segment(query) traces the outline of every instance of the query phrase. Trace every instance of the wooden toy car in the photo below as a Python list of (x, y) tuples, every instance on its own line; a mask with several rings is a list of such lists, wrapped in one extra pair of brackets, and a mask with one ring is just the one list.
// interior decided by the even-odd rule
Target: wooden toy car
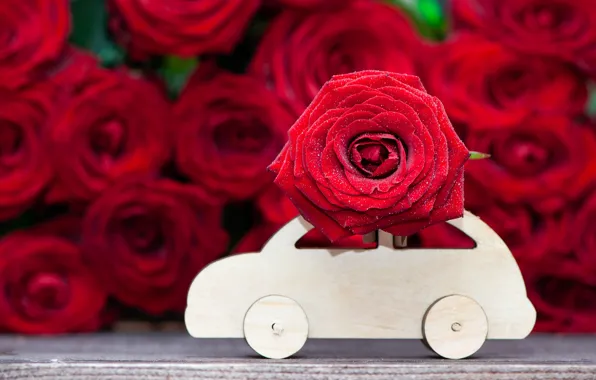
[(263, 357), (281, 359), (297, 353), (308, 338), (421, 339), (436, 353), (444, 358), (459, 359), (473, 355), (487, 339), (523, 339), (533, 330), (537, 313), (527, 297), (524, 282), (516, 261), (502, 239), (487, 225), (467, 210), (463, 217), (448, 222), (475, 240), (477, 246), (472, 249), (396, 249), (393, 236), (381, 231), (376, 232), (378, 247), (371, 249), (297, 249), (294, 244), (313, 227), (301, 217), (295, 218), (279, 230), (268, 242), (261, 253), (250, 253), (227, 257), (213, 263), (200, 272), (190, 287), (185, 315), (185, 324), (190, 335), (197, 338), (245, 338), (251, 348)]

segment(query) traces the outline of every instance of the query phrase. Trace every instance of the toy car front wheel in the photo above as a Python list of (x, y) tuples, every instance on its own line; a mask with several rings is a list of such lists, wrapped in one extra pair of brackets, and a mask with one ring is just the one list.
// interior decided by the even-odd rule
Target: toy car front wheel
[(308, 321), (305, 313), (300, 305), (293, 299), (277, 295), (270, 295), (259, 299), (248, 309), (244, 319), (244, 335), (247, 342), (254, 351), (264, 357), (272, 359), (282, 359), (292, 356), (302, 348), (308, 338)]
[(453, 359), (461, 359), (472, 355), (479, 350), (486, 340), (488, 332), (488, 319), (483, 309), (474, 299), (461, 295), (451, 295), (442, 298), (432, 304), (424, 316), (422, 330), (423, 328), (424, 343), (436, 353), (444, 358)]

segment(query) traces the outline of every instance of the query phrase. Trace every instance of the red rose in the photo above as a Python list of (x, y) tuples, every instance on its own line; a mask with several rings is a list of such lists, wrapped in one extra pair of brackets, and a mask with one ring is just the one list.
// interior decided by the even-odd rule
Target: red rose
[(584, 70), (594, 78), (596, 77), (596, 49), (594, 49), (589, 52), (582, 56), (583, 57), (578, 58), (576, 62), (578, 66)]
[(272, 22), (255, 54), (250, 70), (263, 80), (300, 114), (314, 97), (324, 83), (334, 75), (369, 69), (383, 70), (411, 74), (415, 72), (413, 57), (420, 45), (418, 37), (408, 20), (396, 7), (370, 1), (357, 1), (339, 10), (307, 13), (295, 10), (285, 10)]
[(277, 185), (273, 184), (257, 198), (256, 203), (257, 208), (261, 216), (262, 221), (269, 224), (282, 225), (288, 222), (299, 215), (298, 211), (294, 205), (281, 189)]
[(583, 113), (587, 99), (586, 78), (575, 67), (555, 59), (545, 59), (539, 56), (524, 55), (478, 35), (460, 34), (452, 37), (448, 42), (437, 45), (431, 50), (435, 59), (429, 59), (423, 82), (430, 92), (442, 100), (452, 121), (465, 124), (471, 124), (476, 128), (500, 128), (517, 124), (527, 117), (538, 113), (546, 115), (579, 115)]
[(561, 235), (561, 241), (565, 243), (574, 254), (582, 269), (582, 279), (596, 287), (596, 192), (592, 192), (590, 195), (583, 199), (577, 207), (567, 212), (562, 223), (566, 230)]
[(79, 247), (69, 238), (70, 233), (78, 226), (78, 222), (70, 219), (59, 220), (28, 230), (16, 231), (0, 239), (0, 285), (1, 289), (0, 306), (0, 326), (12, 332), (31, 334), (45, 334), (93, 331), (101, 327), (101, 316), (106, 300), (106, 294), (95, 277), (94, 271), (84, 263)]
[(111, 15), (110, 26), (118, 41), (136, 54), (146, 54), (192, 56), (210, 53), (229, 54), (242, 37), (247, 26), (260, 4), (260, 0), (222, 0), (200, 1), (176, 0), (109, 0)]
[(538, 211), (549, 212), (561, 209), (570, 200), (577, 199), (596, 178), (596, 163), (592, 157), (596, 147), (596, 136), (590, 128), (574, 124), (565, 117), (536, 116), (526, 119), (514, 128), (508, 128), (470, 132), (466, 139), (466, 144), (470, 150), (490, 153), (492, 158), (471, 162), (466, 168), (466, 175), (481, 183), (485, 188), (490, 190), (490, 195), (507, 203), (530, 203)]
[(220, 225), (221, 209), (211, 206), (212, 200), (204, 196), (199, 189), (167, 180), (144, 181), (136, 180), (119, 184), (109, 189), (88, 208), (83, 224), (83, 252), (111, 293), (123, 303), (157, 314), (170, 310), (180, 311), (185, 307), (188, 288), (192, 280), (201, 269), (224, 253), (229, 238)]
[(413, 239), (408, 239), (407, 247), (411, 248), (418, 247), (428, 249), (473, 249), (476, 245), (475, 241), (463, 232), (455, 227), (447, 223), (439, 223), (423, 229), (413, 236)]
[(195, 73), (181, 95), (176, 106), (177, 123), (174, 130), (176, 142), (176, 160), (179, 170), (199, 186), (203, 187), (213, 194), (219, 195), (225, 199), (237, 200), (250, 198), (270, 183), (271, 177), (266, 168), (280, 151), (287, 138), (287, 131), (295, 118), (289, 111), (285, 109), (275, 95), (252, 77), (221, 72), (212, 72), (211, 66)]
[(528, 295), (538, 312), (538, 322), (535, 330), (553, 332), (596, 332), (596, 287), (585, 283), (580, 280), (580, 269), (577, 264), (570, 261), (557, 262), (549, 259), (540, 265), (523, 271), (527, 284)]
[(592, 54), (596, 48), (596, 30), (593, 26), (596, 22), (596, 9), (592, 0), (577, 0), (571, 1), (549, 0), (452, 0), (454, 23), (457, 28), (468, 28), (477, 29), (488, 36), (527, 53), (533, 53), (546, 54), (572, 60), (580, 59), (587, 55)]
[(260, 224), (250, 229), (235, 246), (230, 254), (237, 254), (259, 252), (261, 251), (267, 242), (283, 225), (268, 223)]
[[(74, 59), (56, 81), (62, 91), (62, 96), (55, 119), (47, 137), (51, 153), (48, 158), (52, 160), (57, 173), (57, 182), (52, 193), (48, 195), (48, 201), (77, 200), (91, 200), (112, 183), (129, 175), (157, 173), (169, 156), (171, 147), (168, 141), (169, 107), (165, 98), (151, 82), (131, 76), (122, 71), (111, 71), (89, 66), (87, 57), (80, 59)], [(77, 83), (68, 80), (68, 71), (81, 78)]]
[(70, 29), (70, 12), (68, 0), (2, 0), (0, 4), (0, 87), (14, 89), (34, 82), (44, 76), (44, 70), (54, 62), (61, 54), (66, 45)]
[[(469, 175), (466, 175), (464, 184), (465, 204), (465, 208), (473, 212), (493, 204), (496, 200), (490, 189), (485, 187), (483, 181)], [(467, 164), (469, 167), (471, 164)]]
[(275, 182), (289, 197), (304, 217), (332, 241), (354, 234), (364, 234), (381, 229), (396, 235), (410, 235), (427, 226), (463, 215), (463, 166), (469, 156), (469, 152), (454, 131), (439, 100), (427, 94), (416, 76), (376, 71), (365, 71), (335, 76), (327, 83), (289, 132), (289, 142), (270, 167), (277, 175)]
[(356, 0), (269, 0), (269, 3), (274, 4), (278, 4), (284, 6), (301, 9), (315, 10), (318, 9), (327, 9), (336, 7), (338, 8), (344, 6), (349, 5), (349, 3)]
[(537, 215), (525, 205), (503, 204), (495, 203), (486, 206), (479, 210), (475, 211), (476, 215), (492, 228), (504, 241), (517, 259), (529, 262), (536, 262), (544, 259), (551, 249), (556, 246), (559, 239), (561, 227), (559, 220), (549, 215)]
[(39, 85), (19, 92), (0, 90), (0, 220), (5, 220), (17, 216), (33, 203), (44, 189), (51, 179), (52, 171), (47, 159), (46, 151), (42, 148), (41, 133), (46, 129), (53, 110), (52, 93), (47, 86)]
[(89, 52), (85, 51), (73, 46), (68, 46), (61, 57), (47, 74), (46, 82), (56, 86), (59, 92), (55, 102), (65, 101), (72, 93), (77, 93), (82, 82), (88, 80), (98, 68), (100, 64), (96, 56)]

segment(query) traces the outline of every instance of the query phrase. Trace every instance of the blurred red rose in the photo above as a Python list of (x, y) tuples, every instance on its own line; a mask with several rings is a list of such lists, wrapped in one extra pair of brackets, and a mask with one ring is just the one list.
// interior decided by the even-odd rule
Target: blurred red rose
[(535, 330), (551, 332), (596, 332), (596, 286), (592, 286), (581, 281), (579, 273), (580, 269), (578, 265), (570, 260), (566, 261), (556, 261), (551, 259), (543, 261), (541, 265), (536, 264), (532, 267), (522, 267), (522, 271), (526, 280), (528, 295), (538, 312), (538, 319)]
[(53, 94), (48, 86), (38, 85), (19, 92), (0, 90), (0, 220), (5, 220), (17, 216), (33, 203), (51, 180), (52, 170), (49, 164), (47, 154), (43, 146), (41, 135), (46, 130), (53, 111)]
[(418, 51), (420, 43), (419, 38), (409, 21), (396, 7), (371, 1), (357, 1), (344, 8), (333, 11), (324, 11), (312, 13), (295, 10), (284, 10), (270, 25), (251, 63), (250, 71), (264, 81), (300, 115), (326, 81), (334, 75), (369, 69), (383, 70), (411, 74), (416, 72), (413, 57)]
[(288, 143), (269, 168), (276, 174), (275, 183), (284, 191), (305, 218), (332, 241), (351, 235), (365, 234), (380, 228), (395, 235), (410, 235), (430, 225), (461, 216), (463, 212), (463, 167), (469, 156), (468, 151), (453, 129), (439, 100), (426, 93), (418, 77), (374, 70), (334, 76), (325, 86), (290, 130)]
[(299, 212), (290, 200), (280, 188), (276, 185), (272, 183), (256, 200), (256, 205), (261, 217), (262, 221), (269, 224), (282, 225), (288, 222), (299, 215)]
[(480, 30), (483, 34), (527, 53), (545, 54), (572, 60), (580, 60), (587, 55), (593, 54), (596, 49), (596, 28), (592, 25), (596, 24), (596, 9), (592, 0), (577, 0), (571, 1), (549, 0), (452, 0), (453, 21), (456, 28), (470, 28)]
[(35, 82), (44, 76), (44, 70), (51, 65), (58, 59), (65, 48), (70, 30), (70, 9), (68, 0), (1, 0), (0, 5), (0, 88), (14, 89)]
[(230, 53), (243, 35), (252, 17), (259, 7), (261, 0), (222, 0), (200, 1), (176, 0), (108, 0), (111, 17), (110, 26), (117, 39), (132, 54), (141, 58), (144, 54), (194, 56), (208, 53), (225, 54)]
[(575, 62), (578, 66), (589, 74), (590, 74), (592, 79), (596, 78), (596, 49), (591, 50), (593, 51), (588, 52), (584, 55), (576, 60)]
[(523, 54), (478, 35), (463, 33), (451, 37), (446, 43), (436, 45), (431, 49), (433, 58), (428, 60), (423, 81), (429, 92), (440, 98), (452, 120), (465, 125), (473, 124), (474, 128), (501, 128), (521, 122), (524, 118), (538, 113), (548, 115), (581, 115), (585, 109), (587, 98), (586, 78), (573, 66), (561, 61)]
[(337, 8), (345, 6), (352, 2), (357, 0), (265, 0), (265, 4), (276, 4), (289, 7), (300, 9), (315, 10), (322, 9)]
[(235, 246), (232, 250), (230, 254), (256, 253), (261, 251), (266, 243), (283, 225), (281, 224), (264, 223), (255, 226), (249, 230)]
[(466, 167), (466, 178), (472, 178), (490, 191), (490, 195), (507, 203), (528, 203), (541, 212), (551, 212), (562, 209), (568, 201), (576, 199), (596, 180), (596, 161), (592, 158), (596, 148), (596, 136), (590, 128), (577, 124), (564, 117), (537, 116), (528, 118), (515, 127), (503, 129), (472, 131), (467, 135), (466, 144), (470, 150), (490, 153), (492, 158), (470, 162)]
[[(168, 158), (171, 150), (167, 129), (169, 122), (169, 106), (165, 97), (153, 83), (140, 78), (136, 78), (122, 70), (112, 71), (90, 66), (87, 57), (73, 58), (55, 82), (61, 87), (62, 95), (56, 110), (57, 114), (47, 138), (51, 154), (47, 157), (53, 162), (58, 179), (47, 198), (48, 202), (71, 200), (90, 201), (112, 183), (129, 175), (156, 173)], [(77, 82), (69, 80), (69, 72), (81, 80)]]
[(58, 91), (56, 102), (64, 101), (70, 95), (79, 91), (80, 84), (88, 79), (101, 65), (96, 56), (91, 52), (83, 50), (71, 45), (67, 47), (61, 57), (52, 68), (47, 71), (47, 75), (46, 82), (57, 87)]
[(560, 234), (560, 239), (561, 243), (567, 245), (570, 250), (574, 253), (576, 260), (580, 263), (582, 271), (581, 278), (592, 285), (596, 287), (596, 192), (593, 192), (586, 197), (575, 207), (567, 212), (562, 223), (566, 230)]
[[(464, 183), (465, 205), (466, 209), (471, 211), (474, 213), (475, 211), (488, 206), (496, 202), (495, 198), (490, 189), (484, 186), (485, 182), (466, 174)], [(465, 166), (469, 166), (473, 164), (468, 164)]]
[(408, 239), (407, 247), (418, 247), (428, 249), (472, 249), (477, 245), (473, 239), (457, 228), (448, 223), (442, 222), (423, 229), (413, 236), (413, 239)]
[(95, 277), (94, 271), (84, 263), (80, 250), (77, 245), (71, 238), (77, 235), (78, 219), (67, 218), (56, 220), (32, 229), (13, 232), (0, 239), (0, 285), (2, 297), (0, 297), (0, 327), (12, 332), (31, 334), (49, 334), (94, 331), (102, 326), (102, 314), (106, 300), (106, 294), (102, 286)]
[(505, 204), (493, 203), (482, 208), (474, 213), (479, 217), (495, 231), (504, 241), (517, 259), (529, 262), (537, 262), (544, 259), (557, 244), (562, 234), (560, 221), (551, 215), (539, 215), (533, 212), (527, 205), (519, 204)]
[(204, 188), (214, 195), (219, 195), (225, 200), (232, 200), (249, 199), (271, 182), (271, 174), (267, 171), (267, 167), (280, 151), (287, 138), (287, 132), (295, 117), (283, 106), (276, 96), (255, 79), (251, 77), (223, 72), (212, 72), (212, 65), (196, 72), (182, 93), (175, 108), (177, 122), (173, 130), (175, 135), (176, 161), (179, 170), (199, 186)]
[(228, 241), (227, 233), (221, 228), (221, 210), (197, 188), (180, 184), (169, 180), (144, 180), (136, 179), (118, 184), (104, 192), (88, 209), (83, 224), (83, 253), (92, 265), (110, 293), (124, 303), (157, 314), (167, 311), (181, 311), (185, 308), (188, 288), (192, 280), (203, 267), (219, 257), (225, 252)]

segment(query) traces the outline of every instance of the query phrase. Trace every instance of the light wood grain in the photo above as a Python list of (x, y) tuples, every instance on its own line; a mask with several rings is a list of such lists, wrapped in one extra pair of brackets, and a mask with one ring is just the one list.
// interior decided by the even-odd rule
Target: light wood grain
[(488, 320), (481, 306), (472, 299), (457, 294), (440, 299), (430, 307), (423, 320), (423, 333), (425, 341), (431, 349), (443, 357), (451, 359), (462, 359), (474, 354), (485, 342), (488, 331)]
[(184, 333), (155, 333), (151, 334), (104, 334), (41, 338), (29, 338), (13, 336), (0, 336), (0, 378), (17, 380), (34, 379), (52, 380), (56, 379), (88, 380), (122, 379), (189, 380), (259, 379), (268, 380), (390, 380), (414, 379), (451, 380), (549, 380), (574, 379), (581, 380), (596, 379), (596, 336), (578, 336), (534, 335), (519, 341), (488, 341), (473, 358), (457, 361), (436, 359), (418, 340), (309, 340), (296, 358), (281, 360), (258, 359), (243, 339), (196, 340)]
[(535, 324), (536, 312), (527, 295), (522, 275), (512, 254), (500, 237), (485, 223), (467, 211), (464, 217), (448, 221), (473, 239), (478, 246), (473, 249), (395, 249), (395, 237), (380, 230), (376, 234), (377, 248), (368, 250), (338, 249), (297, 249), (294, 244), (313, 227), (301, 217), (297, 217), (279, 230), (264, 247), (261, 253), (250, 253), (228, 257), (209, 265), (196, 277), (189, 290), (185, 320), (190, 335), (197, 338), (244, 338), (243, 320), (247, 311), (256, 300), (269, 295), (281, 295), (296, 301), (305, 312), (309, 322), (308, 338), (423, 339), (423, 317), (436, 301), (448, 295), (458, 295), (468, 297), (480, 305), (488, 320), (487, 339), (523, 339), (529, 334)]
[(308, 337), (308, 321), (306, 315), (298, 303), (289, 298), (281, 296), (266, 296), (256, 301), (248, 310), (244, 319), (244, 332), (247, 343), (258, 353), (266, 358), (277, 359), (286, 358), (295, 354), (302, 348)]

